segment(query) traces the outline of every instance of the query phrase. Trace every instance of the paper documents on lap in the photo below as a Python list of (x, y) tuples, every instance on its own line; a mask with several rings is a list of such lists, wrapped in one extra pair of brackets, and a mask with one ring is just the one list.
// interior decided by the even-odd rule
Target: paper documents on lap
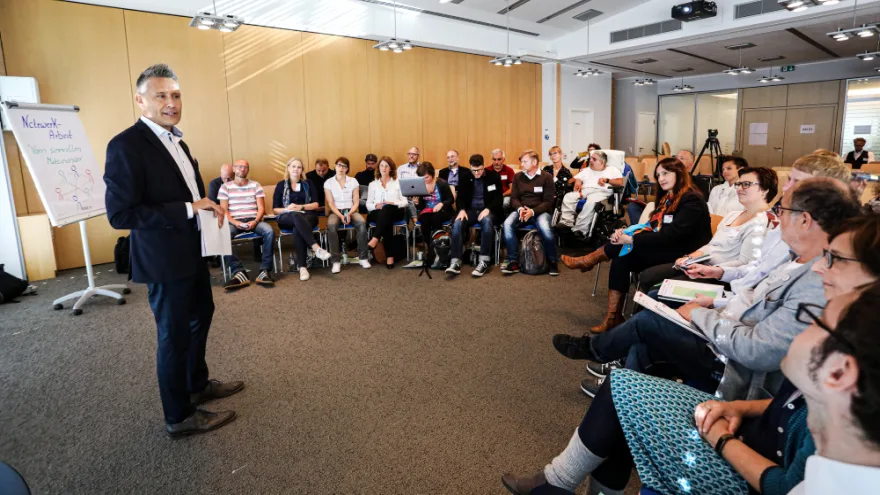
[(215, 218), (212, 210), (197, 210), (200, 224), (201, 246), (202, 256), (231, 255), (232, 253), (230, 232), (228, 219), (224, 221), (222, 227), (218, 227), (218, 220)]
[(655, 313), (661, 316), (696, 335), (703, 339), (708, 341), (708, 338), (702, 333), (692, 328), (691, 324), (675, 310), (664, 304), (651, 298), (638, 290), (634, 297), (634, 302), (642, 307)]
[(698, 295), (704, 295), (714, 300), (724, 298), (724, 288), (722, 285), (701, 283), (682, 280), (666, 279), (663, 282), (659, 290), (658, 297), (665, 300), (680, 302), (688, 302), (694, 299)]

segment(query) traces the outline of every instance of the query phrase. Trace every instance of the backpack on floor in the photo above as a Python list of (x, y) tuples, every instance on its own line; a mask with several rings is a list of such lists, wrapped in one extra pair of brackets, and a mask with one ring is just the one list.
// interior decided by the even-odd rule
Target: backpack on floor
[(22, 280), (12, 275), (5, 272), (4, 265), (0, 263), (0, 304), (8, 302), (13, 302), (13, 300), (21, 295), (28, 287), (27, 281)]
[(130, 266), (130, 239), (128, 235), (124, 237), (119, 237), (114, 250), (114, 255), (115, 269), (117, 273), (128, 273)]
[(448, 266), (450, 262), (451, 248), (451, 238), (450, 233), (446, 230), (442, 229), (434, 232), (432, 238), (433, 250), (440, 263), (445, 266)]
[(526, 233), (520, 244), (520, 271), (525, 274), (536, 275), (548, 273), (549, 268), (548, 261), (545, 255), (542, 239), (537, 231), (533, 230)]
[(392, 236), (386, 247), (386, 255), (394, 257), (395, 261), (405, 260), (407, 257), (407, 239), (405, 235), (401, 234), (397, 234)]

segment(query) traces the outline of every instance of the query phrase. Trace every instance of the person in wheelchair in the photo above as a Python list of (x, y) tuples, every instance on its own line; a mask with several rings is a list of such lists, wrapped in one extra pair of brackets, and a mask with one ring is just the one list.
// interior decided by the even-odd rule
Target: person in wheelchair
[[(575, 235), (583, 239), (588, 236), (592, 221), (596, 208), (596, 204), (609, 198), (612, 194), (611, 186), (624, 186), (624, 180), (620, 171), (615, 167), (607, 167), (607, 155), (601, 151), (595, 151), (589, 159), (589, 166), (585, 168), (575, 176), (574, 191), (565, 194), (562, 199), (561, 216), (557, 226), (570, 227)], [(581, 199), (587, 200), (580, 213), (576, 213), (576, 207)]]

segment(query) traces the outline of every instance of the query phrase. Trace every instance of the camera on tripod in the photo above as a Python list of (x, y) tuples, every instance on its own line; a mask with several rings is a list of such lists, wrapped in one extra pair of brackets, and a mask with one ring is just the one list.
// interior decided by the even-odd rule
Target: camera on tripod
[(718, 130), (716, 129), (708, 129), (708, 137), (711, 138), (717, 138), (718, 134)]

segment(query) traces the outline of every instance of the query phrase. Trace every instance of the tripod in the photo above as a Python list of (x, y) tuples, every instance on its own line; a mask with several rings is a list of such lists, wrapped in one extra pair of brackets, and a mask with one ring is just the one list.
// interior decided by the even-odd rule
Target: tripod
[(690, 172), (692, 177), (701, 159), (708, 149), (712, 167), (712, 175), (715, 179), (717, 181), (721, 179), (721, 161), (723, 158), (717, 134), (714, 136), (710, 133)]

